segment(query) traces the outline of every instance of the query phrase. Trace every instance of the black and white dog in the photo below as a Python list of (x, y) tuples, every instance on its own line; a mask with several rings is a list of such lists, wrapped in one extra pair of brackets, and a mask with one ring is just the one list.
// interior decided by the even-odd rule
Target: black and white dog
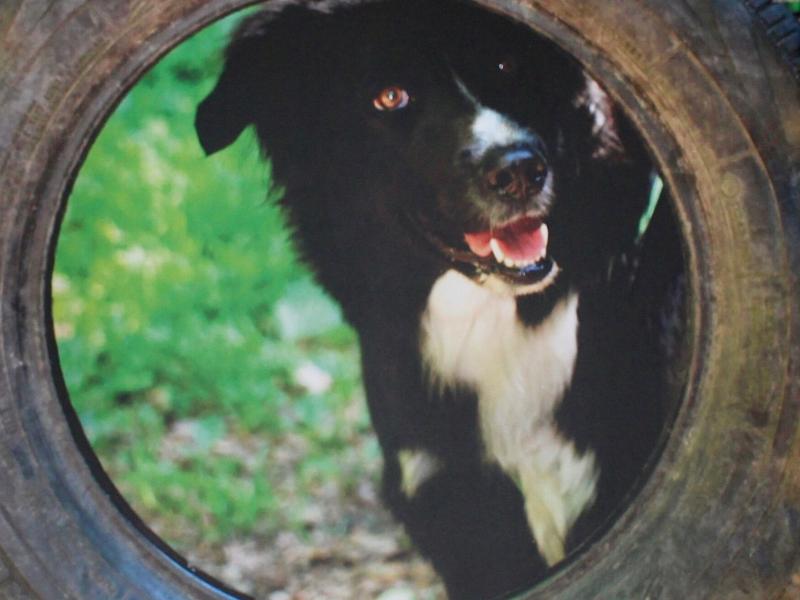
[[(359, 333), (368, 404), (385, 459), (384, 492), (387, 503), (444, 580), (451, 598), (492, 598), (533, 583), (604, 524), (637, 485), (665, 424), (662, 376), (664, 356), (652, 327), (657, 304), (680, 268), (680, 252), (670, 211), (659, 209), (655, 252), (635, 244), (638, 223), (647, 205), (652, 165), (629, 121), (599, 85), (559, 48), (505, 17), (453, 0), (336, 1), (283, 3), (246, 18), (232, 39), (219, 83), (198, 109), (196, 124), (201, 144), (209, 155), (231, 144), (247, 126), (254, 125), (277, 181), (286, 188), (283, 203), (302, 255)], [(650, 276), (646, 294), (637, 296), (637, 274), (623, 262), (643, 269), (668, 264), (663, 276)]]

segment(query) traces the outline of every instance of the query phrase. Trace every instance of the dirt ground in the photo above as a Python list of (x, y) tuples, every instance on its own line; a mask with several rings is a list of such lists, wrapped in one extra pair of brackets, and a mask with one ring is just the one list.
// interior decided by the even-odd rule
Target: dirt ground
[[(363, 599), (396, 600), (444, 600), (444, 591), (431, 568), (412, 548), (390, 516), (380, 505), (371, 489), (365, 489), (360, 492), (358, 506), (345, 507), (332, 503), (320, 506), (307, 515), (306, 531), (302, 534), (286, 531), (269, 541), (245, 538), (229, 542), (219, 548), (189, 558), (193, 565), (259, 600), (330, 600)], [(337, 533), (333, 523), (344, 524), (345, 533)]]
[[(374, 441), (371, 433), (365, 432), (353, 438), (351, 447), (337, 457), (342, 472), (358, 469), (357, 485), (350, 486), (333, 477), (314, 486), (310, 494), (302, 492), (298, 481), (301, 462), (309, 444), (301, 435), (286, 435), (274, 449), (270, 472), (280, 504), (279, 515), (293, 524), (276, 531), (266, 528), (241, 537), (219, 541), (209, 540), (200, 524), (193, 530), (177, 531), (169, 515), (156, 512), (147, 521), (160, 536), (173, 540), (174, 546), (191, 564), (228, 585), (259, 600), (343, 600), (348, 599), (413, 600), (438, 600), (446, 598), (443, 589), (430, 565), (417, 554), (399, 526), (380, 502), (376, 479), (367, 475), (380, 471), (379, 457), (370, 461), (364, 447)], [(258, 455), (265, 439), (227, 437), (217, 441), (210, 451), (228, 456), (239, 456), (244, 461)], [(171, 431), (162, 441), (162, 459), (175, 459), (191, 440), (191, 422), (174, 424)]]

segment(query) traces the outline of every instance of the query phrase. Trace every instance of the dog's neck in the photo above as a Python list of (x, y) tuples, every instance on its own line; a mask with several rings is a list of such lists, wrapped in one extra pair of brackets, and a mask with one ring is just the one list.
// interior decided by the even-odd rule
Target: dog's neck
[(527, 517), (540, 551), (550, 565), (564, 558), (566, 535), (576, 519), (594, 499), (598, 472), (592, 452), (580, 455), (574, 445), (555, 428), (554, 414), (572, 379), (577, 350), (577, 292), (568, 292), (557, 299), (541, 298), (537, 311), (548, 305), (549, 312), (532, 327), (519, 319), (516, 298), (502, 295), (477, 284), (455, 271), (447, 271), (433, 286), (421, 324), (421, 351), (431, 384), (436, 389), (467, 387), (475, 391), (478, 397), (481, 433), (486, 459), (496, 463), (519, 484), (524, 497)]

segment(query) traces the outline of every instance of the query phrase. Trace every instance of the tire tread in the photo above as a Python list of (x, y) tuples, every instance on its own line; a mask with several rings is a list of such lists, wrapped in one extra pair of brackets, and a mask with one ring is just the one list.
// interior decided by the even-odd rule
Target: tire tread
[(785, 4), (774, 2), (770, 0), (744, 0), (745, 4), (754, 16), (757, 23), (763, 27), (768, 37), (772, 40), (796, 79), (800, 82), (800, 22)]

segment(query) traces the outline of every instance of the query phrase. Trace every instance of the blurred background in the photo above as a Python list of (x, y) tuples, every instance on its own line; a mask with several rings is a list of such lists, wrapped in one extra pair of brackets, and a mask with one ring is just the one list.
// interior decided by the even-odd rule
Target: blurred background
[(53, 282), (54, 320), (62, 368), (73, 405), (103, 466), (133, 508), (154, 531), (197, 567), (258, 598), (436, 598), (442, 595), (429, 569), (414, 553), (377, 498), (380, 452), (370, 429), (359, 378), (358, 349), (353, 331), (343, 323), (338, 307), (316, 285), (296, 257), (270, 188), (269, 165), (261, 162), (255, 138), (247, 134), (230, 149), (205, 159), (192, 129), (196, 104), (209, 92), (221, 67), (221, 51), (238, 16), (220, 21), (182, 44), (154, 67), (123, 100), (98, 136), (74, 185), (59, 238)]

